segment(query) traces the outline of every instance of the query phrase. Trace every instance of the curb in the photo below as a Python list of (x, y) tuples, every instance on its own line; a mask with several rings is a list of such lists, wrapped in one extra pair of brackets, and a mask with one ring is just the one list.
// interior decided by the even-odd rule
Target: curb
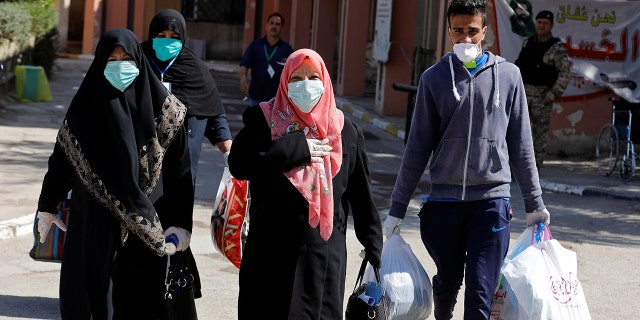
[(388, 122), (377, 115), (368, 112), (363, 110), (360, 106), (353, 104), (349, 102), (344, 98), (336, 97), (336, 103), (338, 108), (344, 111), (365, 122), (370, 123), (375, 126), (400, 139), (404, 140), (405, 134), (405, 130), (398, 128), (395, 124)]
[(33, 232), (33, 228), (35, 216), (33, 214), (29, 214), (20, 217), (4, 221), (0, 221), (0, 240), (8, 239), (14, 237), (29, 234)]
[(543, 179), (539, 180), (542, 189), (545, 190), (564, 193), (578, 195), (585, 195), (585, 188), (566, 184), (552, 182), (548, 182)]
[(93, 60), (95, 55), (83, 54), (65, 53), (63, 52), (56, 52), (56, 57), (63, 58), (72, 59), (76, 59)]
[(224, 62), (213, 60), (203, 60), (210, 70), (214, 70), (219, 72), (238, 73), (240, 68), (239, 61), (230, 63), (228, 62)]
[(582, 187), (560, 183), (550, 182), (545, 181), (544, 179), (540, 179), (540, 184), (542, 189), (544, 190), (568, 194), (572, 194), (582, 196), (602, 196), (611, 197), (616, 199), (631, 200), (640, 200), (640, 195), (634, 192), (614, 191), (607, 189), (602, 188)]
[(607, 191), (607, 189), (591, 188), (586, 188), (581, 195), (588, 196), (608, 196), (617, 199), (636, 201), (640, 200), (640, 194), (632, 192), (615, 192)]

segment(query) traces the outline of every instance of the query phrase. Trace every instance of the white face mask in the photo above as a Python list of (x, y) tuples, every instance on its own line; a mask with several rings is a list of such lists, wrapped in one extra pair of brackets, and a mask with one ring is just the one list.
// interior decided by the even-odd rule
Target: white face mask
[(324, 91), (323, 81), (317, 80), (304, 80), (302, 81), (292, 82), (288, 84), (288, 96), (299, 110), (305, 113), (309, 113), (318, 102)]
[(453, 49), (456, 56), (463, 62), (470, 62), (475, 60), (479, 56), (481, 52), (481, 48), (479, 47), (480, 41), (476, 44), (472, 43), (457, 43), (453, 44)]

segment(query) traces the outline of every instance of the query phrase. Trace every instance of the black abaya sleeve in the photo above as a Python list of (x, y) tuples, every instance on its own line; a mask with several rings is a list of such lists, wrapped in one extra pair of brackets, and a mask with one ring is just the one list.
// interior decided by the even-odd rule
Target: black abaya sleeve
[(64, 153), (56, 142), (53, 152), (48, 161), (48, 170), (44, 178), (38, 204), (38, 211), (45, 212), (54, 213), (58, 212), (56, 208), (59, 202), (65, 199), (68, 193), (71, 189), (73, 185), (73, 181), (75, 174), (69, 162)]
[(248, 180), (275, 169), (281, 172), (287, 172), (295, 167), (310, 162), (311, 156), (304, 133), (300, 131), (294, 132), (272, 141), (270, 131), (263, 113), (259, 107), (248, 107), (243, 116), (244, 128), (237, 134), (232, 145), (228, 161), (231, 174), (237, 179)]
[[(382, 233), (380, 216), (373, 199), (373, 195), (371, 191), (368, 164), (364, 141), (364, 136), (361, 128), (355, 125), (357, 132), (357, 156), (355, 166), (350, 176), (345, 195), (350, 204), (353, 217), (356, 236), (365, 249), (366, 257), (371, 264), (379, 267), (382, 248)], [(345, 126), (350, 125), (345, 120)]]
[(165, 230), (171, 226), (183, 228), (190, 232), (192, 231), (193, 219), (194, 190), (191, 178), (190, 161), (188, 150), (186, 130), (182, 127), (167, 149), (163, 163), (162, 174), (162, 181), (163, 195), (154, 204), (162, 225)]

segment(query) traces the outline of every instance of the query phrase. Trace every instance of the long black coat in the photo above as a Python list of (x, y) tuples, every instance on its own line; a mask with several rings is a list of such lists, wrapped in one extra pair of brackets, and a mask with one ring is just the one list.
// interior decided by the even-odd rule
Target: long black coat
[(334, 225), (332, 234), (328, 241), (322, 239), (317, 228), (311, 228), (308, 222), (308, 203), (283, 173), (294, 167), (310, 162), (310, 153), (304, 133), (295, 132), (273, 141), (265, 117), (259, 107), (247, 108), (243, 116), (244, 127), (234, 140), (229, 158), (230, 171), (235, 178), (249, 181), (251, 199), (249, 232), (244, 250), (240, 271), (240, 285), (238, 307), (238, 319), (342, 319), (345, 290), (347, 217), (351, 212), (357, 238), (362, 244), (370, 261), (379, 265), (382, 242), (380, 217), (372, 198), (363, 134), (360, 128), (346, 118), (342, 132), (343, 160), (340, 170), (333, 179), (334, 213)]

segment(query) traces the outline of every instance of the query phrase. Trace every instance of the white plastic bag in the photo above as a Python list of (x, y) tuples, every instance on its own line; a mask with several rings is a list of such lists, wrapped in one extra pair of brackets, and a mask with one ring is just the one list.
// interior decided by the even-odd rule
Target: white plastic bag
[(498, 285), (493, 297), (491, 308), (490, 320), (517, 320), (528, 319), (524, 314), (524, 312), (518, 303), (517, 299), (513, 290), (502, 274), (501, 273)]
[[(430, 280), (426, 271), (409, 246), (401, 236), (400, 234), (394, 234), (384, 242), (381, 259), (380, 277), (388, 307), (389, 313), (388, 320), (419, 320), (426, 319), (430, 316), (433, 304), (432, 299), (432, 289)], [(369, 264), (363, 278), (368, 281), (375, 281), (375, 277), (372, 268)]]
[(582, 286), (577, 276), (577, 262), (576, 253), (563, 247), (556, 239), (542, 241), (531, 245), (511, 259), (505, 260), (502, 270), (502, 274), (514, 293), (521, 309), (519, 319), (530, 319), (535, 320), (540, 319), (571, 320), (576, 319), (587, 320), (591, 319)]
[[(502, 273), (492, 300), (490, 320), (505, 320), (528, 319), (518, 301), (516, 295), (508, 282)], [(514, 243), (510, 247), (503, 263), (503, 269), (505, 264), (516, 257), (533, 244), (542, 241), (552, 239), (551, 233), (548, 228), (543, 224), (536, 226), (530, 226), (525, 229)], [(537, 231), (542, 229), (542, 232)]]

